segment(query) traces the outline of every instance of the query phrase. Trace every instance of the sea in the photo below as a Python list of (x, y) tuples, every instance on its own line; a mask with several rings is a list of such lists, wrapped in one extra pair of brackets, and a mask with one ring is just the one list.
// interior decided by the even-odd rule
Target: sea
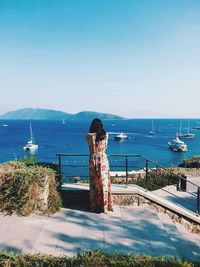
[[(191, 139), (183, 139), (188, 147), (188, 152), (174, 152), (168, 149), (168, 142), (175, 138), (176, 133), (180, 131), (180, 122), (182, 133), (186, 133), (188, 128), (188, 119), (153, 119), (156, 135), (150, 135), (147, 133), (151, 130), (152, 124), (152, 119), (128, 119), (126, 120), (103, 120), (104, 128), (109, 134), (109, 141), (107, 149), (107, 154), (141, 154), (163, 166), (167, 167), (176, 166), (186, 159), (192, 156), (200, 155), (200, 131), (192, 128), (200, 126), (200, 119), (190, 119), (190, 132), (195, 134), (195, 138)], [(91, 122), (82, 121), (65, 121), (65, 124), (61, 121), (23, 120), (0, 120), (0, 162), (22, 159), (30, 154), (22, 149), (30, 137), (29, 124), (31, 123), (35, 141), (39, 145), (38, 149), (34, 155), (37, 161), (44, 162), (50, 162), (57, 163), (59, 158), (55, 155), (59, 153), (72, 154), (88, 154), (89, 152), (86, 137)], [(129, 138), (121, 142), (114, 140), (115, 135), (122, 132), (127, 134)], [(81, 157), (77, 157), (75, 161), (81, 160)]]

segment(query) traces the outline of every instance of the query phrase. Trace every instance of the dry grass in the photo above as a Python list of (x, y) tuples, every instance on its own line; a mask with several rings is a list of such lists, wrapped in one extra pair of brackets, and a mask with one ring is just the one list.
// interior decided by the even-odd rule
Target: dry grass
[[(59, 209), (59, 207), (61, 204), (61, 199), (57, 189), (57, 184), (55, 178), (55, 173), (52, 169), (35, 165), (27, 167), (25, 163), (15, 161), (2, 164), (0, 164), (0, 185), (1, 189), (0, 194), (0, 212), (5, 212), (10, 214), (14, 212), (21, 215), (28, 215), (33, 212), (42, 210), (45, 213), (50, 213), (54, 212)], [(41, 207), (41, 194), (46, 183), (48, 183), (48, 205), (44, 211)]]

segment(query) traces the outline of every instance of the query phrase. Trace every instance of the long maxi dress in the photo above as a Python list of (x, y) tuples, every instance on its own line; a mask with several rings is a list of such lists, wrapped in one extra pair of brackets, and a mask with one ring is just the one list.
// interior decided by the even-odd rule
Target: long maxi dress
[(90, 183), (90, 205), (91, 211), (96, 212), (107, 212), (108, 210), (112, 210), (111, 184), (110, 183), (110, 173), (108, 160), (105, 151), (107, 146), (108, 140), (108, 134), (106, 134), (105, 138), (97, 143), (96, 140), (96, 133), (88, 133), (87, 138), (88, 143), (90, 152), (89, 169)]

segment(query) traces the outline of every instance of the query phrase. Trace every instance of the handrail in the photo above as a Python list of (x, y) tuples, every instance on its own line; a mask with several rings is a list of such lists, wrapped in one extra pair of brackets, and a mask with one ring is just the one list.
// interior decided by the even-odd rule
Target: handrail
[[(128, 186), (128, 158), (139, 158), (144, 160), (145, 162), (146, 160), (146, 165), (144, 169), (146, 172), (145, 178), (146, 184), (147, 186), (148, 179), (149, 167), (149, 163), (150, 163), (156, 166), (156, 169), (160, 168), (166, 171), (179, 179), (179, 181), (181, 180), (188, 181), (186, 182), (196, 187), (197, 189), (197, 195), (195, 195), (192, 193), (187, 191), (189, 194), (194, 196), (197, 197), (197, 201), (196, 205), (197, 209), (197, 214), (199, 214), (200, 212), (200, 187), (196, 184), (191, 181), (188, 180), (180, 174), (178, 174), (167, 168), (148, 158), (143, 155), (139, 154), (107, 154), (108, 157), (121, 157), (125, 158), (125, 165), (121, 166), (114, 166), (117, 167), (123, 167), (125, 168), (126, 178), (126, 186)], [(87, 157), (91, 156), (88, 154), (71, 154), (61, 153), (57, 153), (56, 156), (58, 156), (59, 166), (59, 170), (61, 174), (61, 157), (66, 157), (64, 156), (71, 157)], [(79, 167), (85, 167), (87, 166), (81, 165), (80, 164)], [(65, 166), (69, 166), (69, 164), (65, 164), (67, 165), (62, 165)], [(169, 193), (173, 195), (171, 192), (167, 192)], [(189, 203), (188, 201), (184, 200), (184, 201)], [(160, 188), (164, 191), (166, 191), (162, 189), (163, 188)], [(78, 166), (77, 164), (76, 167), (78, 167)], [(129, 167), (131, 167), (130, 164)], [(177, 196), (176, 196), (176, 197), (180, 198)]]
[[(112, 156), (121, 157), (136, 157), (141, 158), (153, 164), (162, 169), (167, 171), (172, 174), (184, 180), (197, 187), (199, 186), (194, 183), (181, 176), (180, 175), (175, 173), (171, 170), (159, 164), (140, 154), (107, 154), (108, 157)], [(61, 153), (57, 153), (56, 156), (85, 156), (89, 156), (89, 154), (71, 154)]]

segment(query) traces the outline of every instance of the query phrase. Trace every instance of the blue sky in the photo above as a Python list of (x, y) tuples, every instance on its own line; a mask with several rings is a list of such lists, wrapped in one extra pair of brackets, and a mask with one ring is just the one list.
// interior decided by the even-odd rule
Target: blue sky
[(0, 0), (0, 78), (1, 98), (0, 113), (25, 107), (42, 108), (49, 108), (74, 113), (85, 110), (90, 110), (116, 114), (131, 118), (154, 117), (200, 117), (198, 111), (200, 96), (200, 0), (69, 0)]

